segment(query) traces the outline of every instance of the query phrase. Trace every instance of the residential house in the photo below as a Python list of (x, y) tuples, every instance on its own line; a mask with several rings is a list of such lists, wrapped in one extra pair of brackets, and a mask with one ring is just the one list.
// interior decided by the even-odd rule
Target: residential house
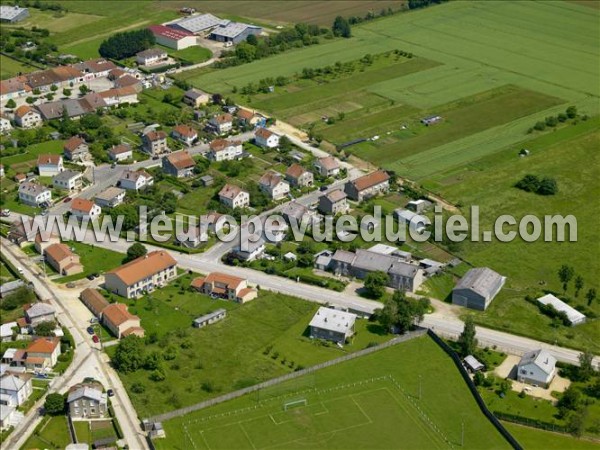
[(169, 175), (179, 178), (188, 177), (193, 175), (196, 164), (194, 160), (187, 151), (180, 151), (169, 154), (162, 159), (162, 167), (164, 172)]
[(345, 186), (345, 191), (349, 198), (359, 202), (385, 192), (389, 191), (389, 176), (385, 171), (379, 170), (369, 174), (347, 182)]
[(242, 142), (223, 139), (216, 139), (211, 141), (209, 147), (209, 151), (207, 154), (207, 158), (213, 161), (221, 161), (238, 159), (242, 157), (243, 153), (243, 149)]
[(138, 191), (144, 189), (149, 186), (153, 186), (154, 180), (150, 174), (143, 170), (132, 171), (127, 169), (122, 175), (119, 181), (119, 186), (124, 189), (129, 190), (133, 190)]
[(261, 127), (256, 130), (255, 135), (255, 143), (261, 147), (267, 149), (271, 149), (279, 147), (280, 136), (277, 134), (271, 131), (266, 128)]
[(18, 127), (27, 129), (34, 128), (41, 126), (43, 123), (42, 117), (38, 111), (27, 105), (22, 105), (15, 110), (14, 114), (14, 118), (15, 122)]
[(0, 298), (4, 298), (5, 296), (9, 295), (14, 291), (26, 285), (25, 284), (22, 280), (19, 279), (11, 281), (0, 284)]
[(83, 272), (83, 268), (79, 256), (72, 252), (68, 246), (62, 243), (49, 245), (45, 250), (45, 257), (46, 261), (55, 271), (64, 276), (67, 276)]
[(318, 311), (314, 315), (309, 325), (310, 329), (310, 337), (316, 339), (322, 339), (332, 341), (339, 344), (343, 344), (354, 335), (354, 327), (357, 316), (355, 314), (325, 307), (319, 307)]
[(34, 340), (25, 350), (25, 358), (22, 364), (29, 370), (36, 370), (40, 369), (51, 368), (55, 366), (58, 360), (58, 356), (61, 354), (60, 339), (55, 337), (45, 337)]
[(119, 162), (127, 160), (133, 158), (133, 153), (131, 148), (129, 144), (121, 144), (114, 146), (108, 151), (109, 158), (113, 161)]
[(246, 126), (253, 126), (259, 123), (261, 118), (251, 111), (244, 109), (240, 108), (236, 113), (236, 117), (239, 123)]
[(233, 127), (233, 117), (230, 113), (225, 113), (214, 116), (210, 119), (208, 123), (208, 127), (214, 132), (219, 135), (225, 134), (231, 131)]
[(261, 257), (265, 253), (266, 248), (264, 240), (260, 239), (255, 242), (249, 242), (243, 247), (239, 245), (235, 247), (232, 253), (234, 257), (243, 261), (250, 262), (255, 260)]
[(197, 108), (210, 102), (210, 95), (200, 90), (192, 88), (185, 92), (182, 101), (186, 104), (193, 107), (193, 108)]
[[(138, 97), (138, 92), (140, 89), (141, 84), (137, 83), (134, 85), (129, 85), (121, 87), (115, 87), (115, 88), (100, 92), (98, 95), (106, 107), (114, 106), (124, 104), (135, 104), (139, 102)], [(123, 85), (123, 80), (121, 79), (118, 81)], [(127, 79), (132, 79), (132, 76)]]
[(147, 28), (153, 33), (157, 44), (177, 50), (181, 50), (193, 46), (197, 45), (197, 38), (193, 33), (180, 29), (176, 29), (162, 25), (152, 25)]
[(75, 191), (82, 189), (83, 185), (83, 173), (71, 170), (66, 170), (54, 176), (52, 183), (53, 188), (57, 188), (65, 190), (70, 192)]
[(298, 224), (301, 223), (304, 217), (310, 218), (311, 214), (310, 210), (305, 206), (295, 201), (292, 201), (285, 204), (281, 210), (281, 216), (291, 225), (293, 221)]
[(1, 408), (7, 407), (16, 407), (20, 406), (27, 401), (33, 391), (32, 382), (32, 374), (27, 374), (5, 373), (0, 378), (0, 404)]
[(197, 226), (190, 226), (189, 230), (182, 232), (184, 233), (177, 234), (176, 239), (180, 244), (188, 248), (198, 248), (200, 245), (208, 240), (208, 233), (205, 224), (201, 224)]
[(189, 147), (196, 141), (198, 137), (198, 133), (192, 128), (186, 125), (178, 125), (173, 128), (172, 133), (173, 138), (182, 142)]
[(26, 174), (22, 173), (16, 173), (14, 177), (14, 181), (20, 184), (21, 183), (25, 182), (27, 179), (27, 178)]
[(81, 72), (84, 76), (85, 82), (95, 78), (108, 77), (109, 73), (113, 70), (117, 69), (117, 67), (112, 61), (102, 58), (96, 58), (79, 63), (72, 66)]
[(40, 176), (51, 177), (57, 175), (61, 172), (65, 170), (62, 156), (53, 154), (42, 154), (38, 156), (37, 163), (38, 172)]
[(312, 186), (314, 181), (314, 177), (312, 173), (299, 164), (294, 163), (287, 169), (286, 174), (286, 179), (292, 186), (297, 188), (308, 187)]
[(233, 276), (218, 272), (212, 272), (207, 276), (194, 279), (191, 284), (191, 287), (205, 294), (213, 297), (217, 297), (241, 303), (247, 302), (256, 298), (258, 294), (257, 290), (248, 287), (246, 279)]
[(389, 281), (388, 286), (398, 290), (409, 292), (415, 292), (425, 280), (423, 269), (416, 265), (407, 262), (399, 261), (395, 261), (387, 271)]
[(337, 189), (319, 197), (318, 207), (318, 211), (324, 214), (329, 215), (344, 214), (348, 209), (347, 195), (341, 189)]
[(153, 65), (162, 64), (166, 62), (168, 58), (168, 55), (166, 51), (158, 48), (152, 48), (136, 53), (136, 62), (138, 65), (149, 66)]
[(550, 352), (544, 349), (540, 349), (528, 352), (523, 355), (517, 366), (517, 381), (545, 388), (549, 386), (557, 372), (556, 366), (557, 360)]
[(585, 323), (586, 319), (586, 316), (576, 309), (572, 307), (555, 296), (551, 294), (547, 294), (537, 299), (538, 303), (547, 306), (551, 306), (560, 313), (564, 313), (570, 322), (571, 326), (573, 326)]
[(24, 316), (27, 323), (29, 327), (33, 328), (41, 323), (46, 322), (54, 322), (56, 317), (56, 313), (54, 308), (49, 304), (41, 302), (37, 302), (31, 305), (25, 305), (23, 309), (24, 309)]
[(7, 101), (11, 99), (16, 99), (28, 95), (32, 89), (28, 85), (26, 81), (26, 77), (22, 76), (18, 76), (7, 80), (0, 81), (0, 102), (4, 105)]
[(457, 284), (452, 292), (452, 303), (472, 309), (485, 310), (502, 288), (507, 278), (488, 268), (473, 268), (466, 273)]
[(206, 326), (217, 322), (224, 319), (226, 316), (227, 312), (224, 308), (220, 308), (215, 311), (202, 316), (197, 318), (193, 322), (193, 327), (197, 328), (201, 328)]
[(93, 314), (93, 315), (99, 319), (101, 319), (103, 310), (110, 305), (106, 299), (97, 289), (91, 288), (85, 288), (80, 294), (80, 298), (82, 302)]
[(205, 188), (214, 184), (214, 180), (213, 176), (209, 175), (205, 175), (201, 177), (200, 176), (200, 181)]
[(7, 117), (0, 116), (0, 134), (4, 134), (10, 132), (11, 129), (12, 131), (12, 126), (10, 121)]
[(169, 151), (167, 144), (167, 136), (165, 132), (161, 131), (150, 131), (142, 136), (142, 149), (146, 152), (152, 155), (158, 155)]
[(105, 285), (107, 290), (126, 298), (136, 298), (142, 296), (145, 292), (149, 292), (166, 284), (176, 277), (176, 260), (165, 251), (153, 251), (118, 268), (110, 271), (105, 274)]
[(230, 184), (226, 184), (219, 192), (219, 201), (223, 204), (233, 209), (238, 208), (244, 208), (250, 205), (250, 194), (239, 187), (235, 185)]
[(78, 218), (90, 220), (93, 220), (97, 218), (101, 215), (101, 207), (94, 203), (93, 201), (81, 198), (76, 198), (72, 200), (71, 205), (70, 211), (72, 215)]
[[(17, 322), (13, 321), (12, 322), (8, 322), (0, 325), (0, 342), (9, 342), (13, 340), (13, 329), (18, 327)], [(23, 282), (21, 280), (17, 280), (20, 281), (20, 286), (23, 286)], [(7, 294), (4, 292), (2, 292), (2, 298)], [(11, 282), (7, 283), (3, 283), (2, 288), (7, 284)]]
[(406, 208), (407, 209), (414, 212), (418, 214), (420, 214), (426, 211), (432, 207), (432, 202), (427, 200), (421, 199), (417, 199), (419, 200), (412, 200), (407, 203)]
[(110, 187), (105, 190), (96, 196), (94, 201), (97, 205), (101, 207), (112, 208), (119, 205), (124, 201), (126, 193), (125, 189), (114, 187)]
[(326, 178), (333, 177), (337, 177), (340, 171), (340, 164), (338, 160), (332, 156), (320, 158), (315, 162), (315, 167), (318, 171), (321, 176)]
[(18, 188), (18, 194), (20, 202), (28, 205), (37, 207), (45, 203), (50, 203), (52, 199), (52, 195), (50, 189), (40, 184), (26, 181), (21, 183)]
[(271, 199), (276, 200), (280, 200), (284, 198), (289, 194), (290, 190), (290, 185), (285, 181), (283, 179), (282, 175), (274, 171), (269, 170), (260, 178), (259, 182), (259, 186), (262, 192), (266, 193)]
[(141, 326), (139, 317), (130, 313), (126, 304), (118, 303), (112, 303), (102, 310), (102, 323), (110, 330), (112, 334), (118, 338), (125, 337), (132, 334), (140, 337), (144, 337), (144, 330)]
[(37, 252), (41, 255), (43, 255), (47, 247), (56, 243), (60, 243), (60, 239), (58, 234), (53, 231), (46, 231), (40, 230), (35, 234), (34, 241), (34, 246)]
[(206, 229), (208, 231), (215, 233), (219, 232), (227, 222), (224, 217), (224, 215), (219, 213), (215, 211), (213, 211), (205, 215), (202, 215), (200, 218), (201, 227)]
[(83, 419), (98, 419), (108, 416), (108, 398), (100, 382), (93, 382), (86, 382), (73, 386), (69, 389), (67, 398), (68, 414), (72, 420)]
[(89, 151), (89, 147), (85, 140), (78, 136), (73, 136), (64, 144), (63, 151), (64, 156), (67, 160), (74, 161), (85, 161), (91, 159), (91, 155)]

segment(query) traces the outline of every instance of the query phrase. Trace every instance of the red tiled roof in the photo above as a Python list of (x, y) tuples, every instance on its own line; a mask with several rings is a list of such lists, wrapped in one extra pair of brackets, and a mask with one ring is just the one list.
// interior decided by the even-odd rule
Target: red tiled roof
[(122, 280), (125, 284), (129, 286), (139, 281), (149, 277), (163, 270), (176, 265), (176, 261), (168, 252), (162, 251), (154, 251), (123, 265), (116, 269), (107, 272), (107, 274), (113, 274)]
[(385, 171), (379, 170), (366, 175), (352, 181), (352, 183), (358, 191), (361, 191), (377, 185), (389, 180), (390, 178), (388, 174)]
[(50, 257), (55, 261), (60, 262), (66, 259), (70, 258), (75, 255), (68, 246), (62, 243), (55, 243), (45, 248), (44, 253)]
[(72, 136), (64, 145), (64, 149), (70, 152), (74, 151), (74, 150), (82, 144), (86, 143), (84, 139), (78, 136)]
[(269, 138), (270, 136), (274, 134), (274, 133), (267, 129), (261, 127), (255, 132), (255, 136), (258, 137), (265, 139)]
[(182, 136), (189, 138), (196, 136), (197, 136), (197, 132), (192, 128), (186, 125), (178, 125), (173, 128), (173, 131), (177, 133)]
[(307, 171), (304, 167), (299, 164), (295, 163), (294, 163), (287, 169), (286, 174), (287, 175), (294, 178), (298, 178)]
[(181, 30), (177, 30), (161, 25), (152, 25), (147, 28), (155, 35), (156, 35), (175, 40), (179, 40), (184, 38), (188, 36), (193, 36), (193, 34)]
[(117, 303), (113, 303), (106, 307), (103, 311), (103, 318), (112, 324), (117, 327), (129, 320), (139, 320), (139, 317), (132, 314), (127, 310), (127, 306), (125, 304)]
[(49, 354), (53, 353), (60, 341), (58, 338), (39, 338), (32, 342), (26, 349), (27, 353), (45, 353)]
[(224, 197), (226, 198), (233, 199), (242, 192), (245, 192), (238, 186), (230, 184), (226, 184), (220, 191), (218, 195), (220, 196), (218, 197)]
[(38, 157), (37, 162), (38, 166), (41, 165), (46, 165), (50, 164), (54, 165), (58, 165), (60, 161), (63, 158), (59, 155), (55, 154), (40, 154)]
[(180, 170), (196, 166), (195, 162), (187, 151), (180, 151), (173, 153), (169, 154), (166, 158), (170, 163), (172, 165), (176, 168)]
[(72, 201), (71, 206), (71, 210), (74, 211), (79, 211), (83, 212), (87, 214), (91, 212), (95, 204), (95, 203), (89, 200), (81, 198), (76, 198)]

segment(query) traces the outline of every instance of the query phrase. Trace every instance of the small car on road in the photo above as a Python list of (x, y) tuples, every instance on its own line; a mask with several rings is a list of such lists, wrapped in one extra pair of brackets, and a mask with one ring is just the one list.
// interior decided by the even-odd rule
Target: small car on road
[(92, 339), (94, 343), (99, 343), (99, 337), (97, 335), (93, 335)]
[(86, 331), (89, 333), (87, 334), (94, 335), (95, 331), (93, 327), (89, 326), (91, 327), (88, 327)]

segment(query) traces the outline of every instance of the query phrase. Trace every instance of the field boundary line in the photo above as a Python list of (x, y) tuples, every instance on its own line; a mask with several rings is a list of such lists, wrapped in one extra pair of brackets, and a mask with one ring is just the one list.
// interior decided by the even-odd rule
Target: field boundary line
[(186, 407), (151, 417), (148, 420), (152, 422), (162, 422), (222, 403), (229, 400), (272, 386), (279, 384), (285, 381), (301, 377), (327, 367), (333, 366), (343, 362), (376, 352), (403, 342), (426, 335), (426, 329), (420, 329), (397, 337), (377, 346), (368, 348), (330, 360), (302, 370), (297, 371), (245, 388)]

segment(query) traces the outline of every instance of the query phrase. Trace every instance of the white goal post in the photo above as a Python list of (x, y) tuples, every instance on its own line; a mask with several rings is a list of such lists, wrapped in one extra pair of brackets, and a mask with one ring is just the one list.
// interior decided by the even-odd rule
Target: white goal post
[(306, 406), (308, 403), (306, 398), (301, 398), (303, 399), (298, 399), (290, 401), (285, 402), (283, 403), (283, 407), (284, 411), (286, 411), (292, 408), (300, 406)]

